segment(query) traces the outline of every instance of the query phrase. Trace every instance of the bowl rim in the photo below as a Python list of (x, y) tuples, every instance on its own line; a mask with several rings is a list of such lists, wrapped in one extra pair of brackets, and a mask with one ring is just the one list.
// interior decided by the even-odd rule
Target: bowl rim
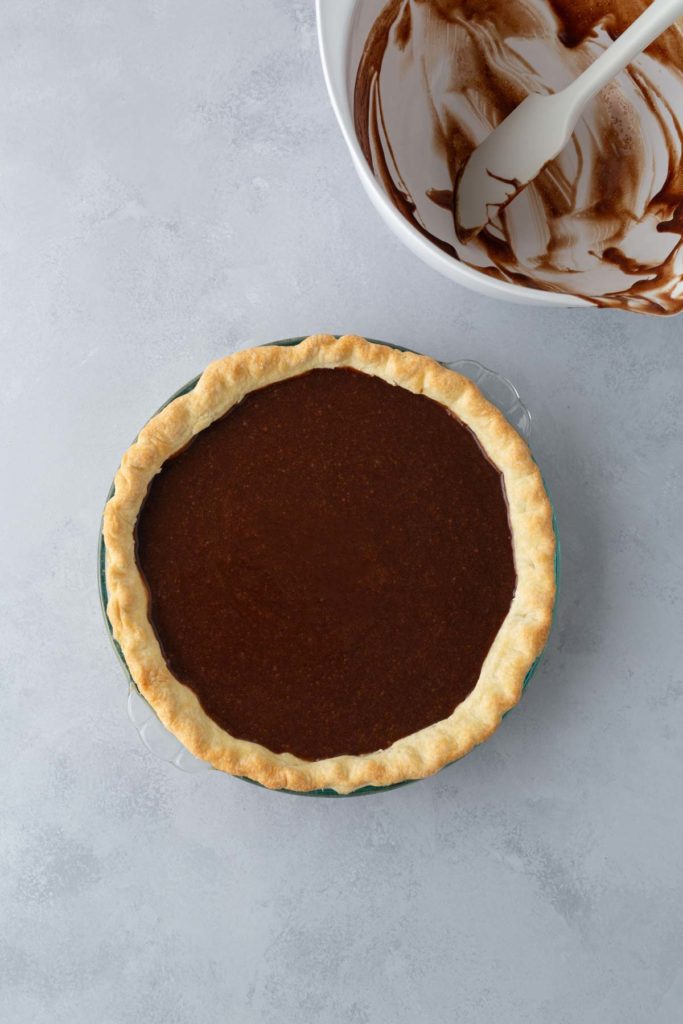
[(592, 308), (592, 303), (576, 295), (531, 288), (496, 279), (451, 257), (426, 238), (397, 211), (371, 171), (360, 148), (354, 126), (348, 78), (348, 61), (351, 31), (358, 0), (316, 0), (316, 16), (319, 51), (327, 90), (334, 113), (357, 173), (364, 188), (375, 208), (397, 236), (417, 256), (444, 276), (484, 295), (527, 305)]

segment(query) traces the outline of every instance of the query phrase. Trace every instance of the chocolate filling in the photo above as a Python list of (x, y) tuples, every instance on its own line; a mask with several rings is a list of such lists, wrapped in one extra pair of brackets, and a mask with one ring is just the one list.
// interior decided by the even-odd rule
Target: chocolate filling
[(349, 369), (319, 369), (257, 390), (202, 432), (154, 478), (136, 524), (137, 558), (150, 593), (150, 617), (171, 672), (195, 692), (207, 714), (232, 735), (308, 759), (372, 752), (450, 715), (475, 686), (485, 657), (509, 609), (516, 581), (506, 500), (501, 476), (484, 454), (472, 432), (440, 403)]

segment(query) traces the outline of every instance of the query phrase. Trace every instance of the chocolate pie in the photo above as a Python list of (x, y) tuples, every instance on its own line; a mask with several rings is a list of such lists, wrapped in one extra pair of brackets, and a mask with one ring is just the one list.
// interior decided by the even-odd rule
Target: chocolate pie
[(170, 403), (147, 424), (123, 459), (104, 518), (110, 620), (130, 673), (163, 722), (193, 753), (223, 770), (275, 788), (351, 790), (423, 777), (460, 757), (491, 733), (520, 696), (524, 680), (548, 637), (555, 592), (553, 514), (538, 470), (523, 440), (471, 382), (423, 356), (349, 337), (315, 336), (292, 347), (275, 346), (244, 351), (209, 365), (193, 390)]

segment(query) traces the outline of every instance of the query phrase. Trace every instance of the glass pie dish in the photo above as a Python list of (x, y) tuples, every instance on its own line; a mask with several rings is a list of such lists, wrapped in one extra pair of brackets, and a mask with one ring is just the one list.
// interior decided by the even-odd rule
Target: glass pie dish
[[(121, 649), (114, 639), (106, 610), (109, 598), (105, 573), (107, 553), (101, 532), (98, 554), (98, 579), (101, 604), (109, 636), (128, 680), (128, 713), (147, 748), (157, 756), (186, 772), (195, 773), (212, 769), (211, 765), (190, 753), (174, 735), (167, 730), (135, 685)], [(524, 439), (529, 440), (531, 428), (531, 416), (514, 386), (505, 378), (472, 360), (458, 360), (444, 365), (473, 380), (488, 399), (499, 408)], [(199, 375), (181, 388), (164, 403), (163, 408), (178, 397), (192, 391), (199, 379)], [(354, 791), (352, 795), (375, 792), (380, 788), (389, 789), (396, 786), (374, 787), (370, 786)], [(273, 342), (274, 344), (289, 346), (300, 344), (302, 337)], [(313, 795), (341, 795), (333, 790), (315, 790)], [(538, 658), (530, 669), (524, 683), (525, 687), (538, 663)], [(112, 486), (108, 498), (114, 492)]]

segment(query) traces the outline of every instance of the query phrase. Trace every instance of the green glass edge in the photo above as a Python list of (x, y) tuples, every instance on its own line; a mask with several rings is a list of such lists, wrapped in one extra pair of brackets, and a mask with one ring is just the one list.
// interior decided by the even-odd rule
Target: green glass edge
[[(111, 625), (107, 613), (108, 593), (106, 585), (106, 553), (101, 520), (98, 541), (98, 587), (101, 609), (108, 634), (118, 659), (130, 683), (137, 688), (128, 668), (122, 650), (113, 636)], [(388, 792), (421, 780), (409, 780), (382, 787), (369, 786), (360, 788), (347, 794), (342, 794), (330, 789), (320, 789), (307, 792), (292, 791), (287, 789), (281, 789), (274, 791), (296, 796), (315, 797), (351, 797)], [(556, 542), (554, 563), (556, 586), (556, 592), (551, 621), (551, 633), (555, 622), (560, 584), (561, 547), (558, 526), (554, 507), (551, 499), (551, 506), (553, 511), (552, 522)], [(190, 392), (196, 385), (201, 374), (198, 374), (166, 400), (153, 415), (157, 414), (177, 398)], [(524, 679), (522, 690), (522, 696), (542, 660), (545, 650), (545, 646), (530, 668)], [(266, 343), (289, 347), (302, 343), (305, 336)], [(380, 344), (402, 351), (413, 351), (402, 346), (373, 339), (366, 339), (376, 344)], [(254, 780), (239, 776), (233, 777), (260, 788), (267, 788)], [(109, 501), (114, 492), (114, 485), (112, 481), (105, 503)], [(439, 771), (445, 770), (458, 762), (460, 757), (443, 766)], [(516, 708), (512, 708), (502, 716), (505, 718)]]

